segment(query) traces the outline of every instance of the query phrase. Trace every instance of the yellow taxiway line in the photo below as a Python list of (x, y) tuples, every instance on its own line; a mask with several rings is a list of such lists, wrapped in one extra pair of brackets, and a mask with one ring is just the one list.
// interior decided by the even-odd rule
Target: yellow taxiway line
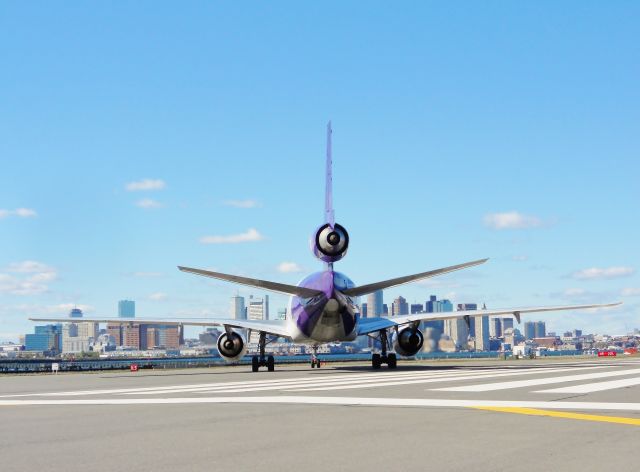
[(633, 418), (585, 414), (560, 411), (554, 411), (530, 408), (506, 407), (492, 407), (478, 406), (473, 408), (480, 410), (537, 416), (541, 416), (588, 421), (611, 423), (640, 426), (640, 418)]

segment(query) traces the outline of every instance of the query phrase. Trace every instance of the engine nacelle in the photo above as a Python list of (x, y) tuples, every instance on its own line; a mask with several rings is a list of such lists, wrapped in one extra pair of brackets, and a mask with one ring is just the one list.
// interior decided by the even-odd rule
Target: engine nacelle
[(335, 223), (333, 228), (327, 223), (318, 228), (311, 240), (311, 249), (315, 257), (325, 262), (335, 262), (341, 259), (346, 255), (349, 244), (349, 237), (345, 227)]
[(422, 349), (424, 341), (424, 337), (421, 331), (417, 329), (413, 330), (412, 328), (406, 328), (398, 332), (398, 333), (394, 340), (394, 348), (395, 352), (403, 356), (407, 356), (408, 357), (413, 356)]
[(239, 360), (247, 353), (247, 344), (245, 338), (239, 333), (233, 331), (230, 335), (226, 333), (223, 334), (218, 338), (217, 345), (220, 356), (226, 361), (230, 362)]

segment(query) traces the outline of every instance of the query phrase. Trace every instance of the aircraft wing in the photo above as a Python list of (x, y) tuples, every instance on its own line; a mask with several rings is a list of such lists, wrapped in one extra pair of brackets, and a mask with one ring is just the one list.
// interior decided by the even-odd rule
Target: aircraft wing
[(489, 259), (482, 259), (461, 264), (455, 265), (420, 273), (396, 278), (347, 289), (341, 292), (348, 296), (355, 297), (369, 294), (374, 292), (380, 290), (435, 276), (440, 275), (485, 263)]
[(171, 319), (155, 318), (92, 318), (85, 317), (79, 318), (71, 318), (67, 317), (59, 318), (45, 318), (33, 317), (28, 319), (35, 322), (50, 322), (67, 323), (71, 322), (75, 323), (88, 322), (114, 324), (145, 324), (156, 325), (177, 326), (181, 325), (188, 326), (218, 326), (259, 331), (278, 336), (289, 338), (290, 336), (286, 326), (286, 321), (282, 320), (248, 320), (226, 319), (198, 318), (175, 318)]
[(390, 317), (360, 318), (358, 326), (358, 335), (362, 335), (388, 328), (394, 327), (416, 322), (453, 319), (469, 317), (507, 315), (513, 315), (520, 322), (520, 314), (541, 312), (571, 310), (612, 307), (622, 304), (622, 302), (615, 302), (617, 303), (582, 305), (531, 307), (492, 309), (472, 310), (448, 312), (428, 313), (422, 313)]

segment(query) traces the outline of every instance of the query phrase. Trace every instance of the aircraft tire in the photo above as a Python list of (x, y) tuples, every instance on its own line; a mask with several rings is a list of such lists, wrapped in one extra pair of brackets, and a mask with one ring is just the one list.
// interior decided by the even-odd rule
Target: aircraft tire
[(372, 368), (375, 369), (380, 369), (381, 365), (381, 358), (380, 354), (373, 354), (372, 357)]
[(252, 372), (258, 372), (259, 368), (259, 361), (257, 356), (252, 356)]
[(275, 362), (274, 357), (270, 355), (270, 356), (267, 357), (267, 363), (266, 361), (268, 371), (272, 372), (273, 371), (275, 370)]
[(387, 357), (387, 364), (389, 369), (395, 369), (397, 366), (397, 357), (395, 353), (389, 353)]

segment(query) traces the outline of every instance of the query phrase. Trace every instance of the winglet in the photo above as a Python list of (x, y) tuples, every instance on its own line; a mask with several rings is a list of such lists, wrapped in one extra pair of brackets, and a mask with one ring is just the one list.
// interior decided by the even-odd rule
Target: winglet
[(325, 201), (325, 216), (326, 222), (333, 228), (335, 224), (335, 219), (333, 207), (332, 192), (332, 132), (331, 121), (327, 125), (327, 140), (326, 163), (326, 178)]

